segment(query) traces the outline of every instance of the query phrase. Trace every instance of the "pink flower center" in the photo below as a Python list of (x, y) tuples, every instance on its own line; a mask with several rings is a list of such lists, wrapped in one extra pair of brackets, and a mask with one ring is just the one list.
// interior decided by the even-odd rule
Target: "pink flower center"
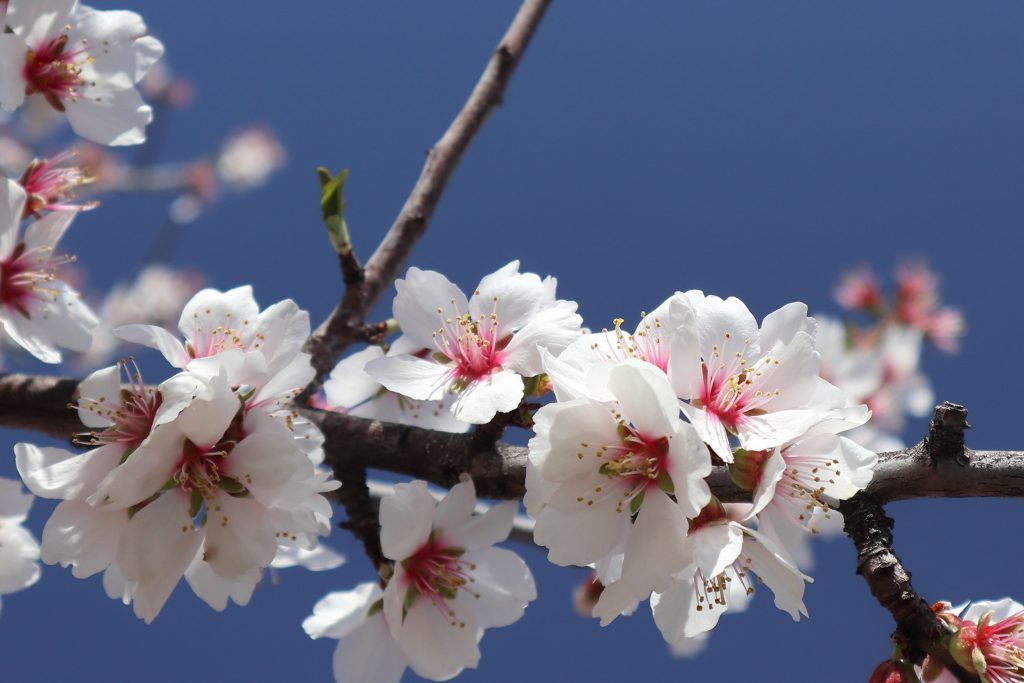
[[(470, 572), (476, 569), (476, 565), (461, 559), (465, 549), (444, 544), (432, 533), (430, 539), (412, 555), (400, 563), (404, 571), (403, 580), (407, 587), (406, 600), (406, 611), (418, 596), (426, 597), (433, 605), (449, 618), (454, 618), (454, 611), (449, 608), (446, 601), (455, 599), (460, 591), (464, 591), (478, 599), (480, 595), (468, 587), (475, 581)], [(452, 625), (464, 626), (466, 624), (452, 620)]]
[(18, 244), (9, 256), (0, 262), (0, 305), (19, 312), (26, 317), (30, 317), (29, 309), (32, 301), (49, 298), (55, 300), (59, 297), (59, 290), (48, 284), (56, 281), (56, 268), (75, 259), (67, 256), (54, 257), (52, 247), (46, 246), (28, 249), (23, 242)]
[[(605, 345), (594, 343), (591, 348), (598, 354), (602, 354), (610, 360), (621, 361), (631, 359), (638, 359), (652, 364), (667, 373), (670, 350), (662, 335), (663, 328), (660, 319), (656, 318), (651, 321), (644, 322), (634, 334), (629, 334), (622, 331), (621, 326), (624, 322), (622, 318), (612, 320), (615, 326), (614, 333), (604, 328)], [(647, 317), (646, 312), (641, 312), (641, 320)]]
[(233, 313), (225, 312), (223, 322), (213, 315), (212, 309), (206, 309), (202, 318), (198, 312), (193, 314), (193, 331), (186, 348), (190, 358), (202, 358), (212, 356), (228, 350), (241, 350), (247, 352), (259, 348), (264, 340), (264, 335), (253, 332), (251, 320), (243, 320), (237, 328), (232, 320)]
[[(712, 346), (710, 358), (705, 358), (702, 369), (703, 383), (699, 397), (700, 406), (733, 432), (742, 425), (747, 415), (759, 410), (769, 401), (780, 394), (780, 389), (770, 390), (763, 385), (780, 361), (764, 356), (751, 363), (747, 360), (744, 352), (737, 351), (731, 358), (723, 358), (718, 344)], [(726, 342), (731, 339), (731, 333), (725, 332)], [(744, 344), (744, 349), (749, 343), (748, 339)]]
[[(437, 312), (442, 315), (442, 326), (432, 334), (435, 345), (440, 353), (454, 364), (448, 376), (458, 385), (464, 385), (488, 376), (501, 368), (505, 354), (503, 350), (512, 336), (498, 338), (499, 325), (497, 313), (493, 311), (490, 315), (479, 314), (475, 320), (469, 313), (459, 314), (454, 318), (443, 316), (443, 309), (438, 308)], [(494, 301), (496, 306), (497, 300), (495, 296)]]
[(63, 166), (66, 162), (73, 161), (75, 154), (72, 150), (57, 155), (49, 159), (33, 161), (26, 169), (19, 181), (29, 197), (24, 210), (23, 218), (33, 215), (39, 216), (43, 210), (55, 211), (60, 210), (90, 209), (96, 206), (95, 202), (76, 206), (65, 202), (74, 198), (75, 190), (78, 186), (92, 182), (94, 178), (88, 175), (83, 168), (75, 165)]
[[(1019, 683), (1024, 680), (1024, 616), (1024, 612), (1020, 612), (995, 623), (990, 623), (991, 613), (984, 615), (974, 629), (964, 628), (957, 636), (966, 631), (972, 638), (974, 646), (980, 648), (985, 660), (985, 678), (993, 683)], [(965, 626), (970, 627), (970, 621)]]
[[(622, 439), (621, 444), (597, 446), (594, 453), (601, 461), (598, 472), (608, 478), (607, 484), (599, 485), (577, 497), (576, 501), (589, 507), (612, 496), (616, 497), (616, 512), (622, 512), (628, 509), (631, 514), (638, 511), (643, 501), (643, 494), (650, 489), (659, 487), (671, 494), (673, 486), (667, 470), (669, 447), (668, 437), (646, 437), (620, 419), (618, 430)], [(591, 446), (581, 442), (577, 458), (584, 459), (584, 452)]]
[(245, 436), (242, 426), (242, 411), (240, 411), (218, 443), (208, 446), (198, 445), (186, 440), (172, 480), (182, 491), (193, 494), (193, 516), (199, 513), (200, 500), (211, 501), (219, 490), (232, 495), (243, 496), (248, 495), (247, 484), (251, 484), (251, 479), (247, 481), (239, 481), (231, 477), (225, 472), (226, 460), (235, 447)]
[(76, 435), (75, 441), (81, 445), (92, 446), (113, 443), (121, 444), (127, 449), (137, 448), (150, 434), (157, 411), (162, 402), (161, 394), (155, 390), (147, 388), (142, 379), (140, 370), (133, 359), (119, 361), (119, 365), (127, 381), (127, 388), (121, 389), (120, 400), (116, 408), (109, 408), (103, 399), (82, 398), (79, 402), (80, 407), (107, 418), (112, 422), (111, 426), (100, 432), (94, 431)]
[(65, 101), (76, 101), (78, 97), (78, 87), (85, 84), (82, 74), (81, 64), (84, 60), (84, 48), (76, 50), (68, 50), (68, 36), (63, 32), (60, 36), (49, 39), (27, 52), (23, 73), (26, 83), (26, 95), (40, 93), (53, 108), (59, 111), (65, 111)]

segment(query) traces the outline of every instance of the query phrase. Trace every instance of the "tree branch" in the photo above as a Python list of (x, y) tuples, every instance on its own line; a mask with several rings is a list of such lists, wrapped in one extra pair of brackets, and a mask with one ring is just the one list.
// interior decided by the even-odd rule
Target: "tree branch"
[(429, 152), (419, 178), (392, 226), (366, 264), (363, 280), (348, 286), (335, 309), (311, 336), (305, 348), (312, 356), (317, 375), (305, 393), (307, 397), (318, 388), (343, 351), (355, 341), (369, 311), (395, 280), (415, 245), (424, 232), (450, 177), (464, 153), (490, 113), (501, 103), (512, 76), (549, 5), (551, 0), (525, 0), (491, 57), (481, 77), (464, 105), (443, 135)]
[[(934, 613), (927, 602), (917, 594), (911, 583), (911, 574), (903, 566), (893, 549), (893, 520), (886, 515), (877, 495), (869, 489), (842, 503), (840, 509), (844, 517), (844, 529), (854, 543), (858, 554), (857, 573), (863, 576), (876, 600), (893, 615), (897, 628), (892, 637), (907, 658), (919, 664), (927, 655), (943, 664), (958, 681), (976, 683), (979, 679), (958, 665), (942, 640), (952, 632)], [(964, 431), (968, 426), (966, 419), (967, 411), (961, 406), (947, 402), (936, 407), (927, 437), (902, 461), (913, 460), (920, 475), (902, 483), (926, 490), (940, 483), (953, 488), (970, 473), (986, 469), (978, 467), (981, 459), (970, 455), (964, 445)], [(874, 483), (892, 480), (892, 475), (880, 477), (876, 468)], [(1024, 464), (1018, 457), (1008, 457), (1019, 467)]]

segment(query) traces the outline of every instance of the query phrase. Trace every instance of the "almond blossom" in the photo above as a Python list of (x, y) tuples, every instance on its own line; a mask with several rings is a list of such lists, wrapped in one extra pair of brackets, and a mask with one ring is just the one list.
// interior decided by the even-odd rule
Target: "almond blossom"
[(184, 343), (161, 326), (138, 324), (123, 325), (114, 330), (115, 335), (126, 341), (141, 344), (160, 351), (172, 366), (208, 377), (215, 377), (223, 367), (232, 384), (264, 385), (273, 376), (279, 383), (301, 388), (312, 376), (307, 354), (301, 353), (301, 347), (310, 334), (309, 316), (290, 299), (279, 302), (262, 311), (255, 300), (250, 286), (242, 286), (223, 292), (213, 289), (204, 289), (195, 294), (185, 305), (178, 322), (178, 328), (184, 338)]
[[(365, 371), (367, 363), (389, 355), (393, 356), (414, 345), (407, 342), (407, 337), (400, 337), (386, 353), (380, 346), (370, 346), (341, 360), (332, 371), (329, 378), (324, 384), (325, 400), (322, 407), (359, 417), (458, 433), (467, 431), (471, 425), (455, 418), (451, 411), (452, 395), (436, 401), (418, 401), (388, 390)], [(415, 356), (422, 357), (430, 352), (425, 349), (421, 350), (412, 348), (408, 351)]]
[[(687, 518), (695, 517), (711, 496), (704, 479), (711, 471), (710, 455), (693, 428), (680, 419), (678, 403), (666, 376), (656, 367), (635, 359), (616, 364), (605, 373), (601, 367), (591, 369), (606, 378), (606, 386), (596, 392), (613, 398), (607, 402), (584, 396), (543, 406), (535, 416), (536, 435), (530, 442), (526, 507), (536, 520), (535, 541), (549, 548), (549, 559), (557, 564), (590, 565), (621, 552), (623, 562), (614, 582), (602, 576), (605, 587), (593, 611), (606, 624), (650, 595), (652, 590), (666, 590), (671, 576), (686, 567), (691, 560), (685, 549)], [(551, 381), (560, 382), (555, 372)]]
[[(736, 451), (730, 469), (733, 481), (742, 488), (752, 492), (753, 501), (747, 519), (757, 516), (761, 524), (777, 529), (788, 524), (817, 534), (823, 523), (839, 526), (843, 516), (836, 510), (838, 502), (850, 498), (870, 483), (879, 456), (851, 440), (836, 434), (863, 422), (868, 418), (867, 410), (859, 412), (855, 420), (838, 418), (824, 421), (802, 436), (780, 447), (766, 451)], [(776, 540), (783, 541), (783, 536), (774, 535)]]
[[(536, 598), (536, 589), (532, 575), (521, 557), (510, 551), (491, 546), (508, 538), (518, 505), (511, 501), (492, 506), (484, 515), (473, 515), (476, 500), (473, 482), (466, 478), (437, 503), (423, 481), (396, 485), (394, 494), (383, 498), (380, 508), (381, 544), (384, 555), (394, 561), (394, 572), (382, 594), (382, 616), (392, 637), (411, 668), (421, 677), (445, 681), (466, 668), (475, 668), (480, 656), (478, 644), (484, 629), (512, 624), (521, 617), (527, 604)], [(388, 655), (388, 671), (393, 673), (399, 662)], [(361, 615), (355, 612), (348, 623), (356, 627)], [(337, 675), (338, 680), (366, 680), (355, 676)], [(360, 671), (365, 663), (358, 658), (353, 665)], [(380, 630), (379, 622), (364, 627)], [(374, 656), (386, 656), (370, 649)]]
[(163, 45), (147, 33), (147, 29), (140, 16), (130, 11), (100, 11), (80, 5), (77, 0), (10, 0), (6, 20), (9, 30), (0, 37), (0, 105), (7, 111), (17, 110), (29, 96), (37, 96), (55, 110), (65, 113), (72, 128), (81, 137), (106, 145), (135, 145), (145, 141), (145, 128), (152, 120), (152, 109), (143, 102), (135, 86), (163, 53)]
[(311, 638), (329, 637), (339, 639), (333, 657), (333, 670), (336, 683), (398, 683), (408, 666), (408, 661), (391, 633), (383, 612), (382, 590), (377, 583), (362, 583), (352, 590), (332, 592), (317, 602), (313, 609), (313, 614), (304, 620), (302, 626)]
[(483, 278), (470, 299), (440, 273), (410, 268), (405, 279), (397, 279), (393, 315), (405, 335), (418, 347), (433, 351), (428, 359), (405, 353), (369, 362), (365, 371), (387, 388), (417, 401), (437, 401), (451, 393), (456, 397), (451, 409), (456, 419), (477, 424), (488, 422), (497, 413), (516, 409), (524, 395), (524, 379), (542, 373), (541, 348), (557, 354), (580, 335), (582, 320), (576, 313), (576, 302), (555, 299), (556, 280), (519, 272), (518, 260)]
[(691, 566), (675, 575), (668, 589), (652, 596), (651, 605), (655, 621), (663, 636), (670, 644), (695, 637), (714, 628), (722, 614), (730, 607), (729, 598), (737, 583), (748, 595), (754, 592), (756, 583), (764, 582), (775, 595), (775, 605), (797, 620), (808, 615), (802, 599), (806, 581), (811, 581), (795, 567), (775, 541), (737, 521), (747, 514), (743, 506), (725, 506), (713, 498), (691, 523), (686, 541), (688, 553), (693, 559)]
[(58, 268), (74, 259), (54, 254), (56, 246), (76, 214), (72, 211), (53, 213), (29, 224), (22, 236), (19, 227), (26, 205), (26, 192), (20, 185), (10, 180), (0, 181), (0, 324), (7, 335), (17, 344), (45, 363), (59, 363), (62, 359), (58, 346), (77, 351), (86, 351), (91, 344), (92, 332), (99, 322), (74, 290), (57, 277)]
[(683, 412), (715, 453), (726, 462), (732, 462), (730, 436), (734, 436), (742, 447), (757, 450), (777, 446), (801, 434), (820, 419), (822, 414), (845, 404), (846, 399), (838, 389), (819, 377), (820, 356), (815, 349), (816, 324), (802, 303), (788, 304), (765, 317), (760, 328), (746, 306), (737, 298), (721, 299), (695, 290), (684, 294), (694, 311), (695, 325), (679, 329), (676, 335), (689, 337), (679, 340), (673, 357), (672, 380), (678, 396), (690, 402), (681, 404)]
[(19, 481), (0, 478), (0, 595), (9, 594), (31, 586), (39, 579), (40, 571), (38, 561), (40, 553), (39, 546), (32, 534), (21, 525), (26, 519), (33, 500), (32, 496), (22, 493)]
[(203, 558), (216, 575), (227, 580), (254, 577), (275, 558), (279, 537), (317, 536), (323, 526), (312, 510), (282, 506), (280, 502), (320, 494), (312, 464), (290, 433), (276, 421), (259, 418), (259, 411), (245, 411), (244, 399), (231, 389), (224, 372), (212, 381), (209, 398), (196, 398), (170, 422), (156, 427), (150, 437), (98, 484), (86, 502), (102, 510), (128, 510), (129, 517), (117, 549), (117, 564), (126, 580), (138, 584), (134, 594), (135, 613), (148, 622), (154, 618), (201, 548)]

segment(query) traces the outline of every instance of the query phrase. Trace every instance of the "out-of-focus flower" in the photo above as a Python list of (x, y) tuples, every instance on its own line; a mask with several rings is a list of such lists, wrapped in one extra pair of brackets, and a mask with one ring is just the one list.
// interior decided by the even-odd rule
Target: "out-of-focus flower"
[(218, 177), (227, 185), (239, 189), (251, 189), (264, 185), (272, 174), (283, 166), (287, 158), (286, 152), (271, 129), (265, 126), (255, 126), (237, 131), (224, 142), (216, 158), (215, 165)]
[(26, 167), (32, 159), (32, 152), (17, 139), (6, 135), (0, 135), (0, 173), (8, 177), (14, 177)]
[(74, 211), (55, 212), (31, 223), (21, 236), (19, 226), (26, 207), (26, 191), (17, 182), (0, 179), (0, 324), (11, 340), (45, 363), (59, 363), (62, 358), (57, 346), (84, 352), (91, 344), (92, 332), (99, 322), (76, 292), (57, 276), (57, 268), (71, 261), (71, 257), (54, 255), (54, 249), (75, 216)]
[(881, 311), (884, 301), (877, 277), (873, 270), (867, 267), (863, 267), (844, 274), (835, 292), (835, 299), (843, 307), (854, 310), (861, 310), (876, 313)]
[(9, 594), (31, 586), (39, 579), (40, 571), (38, 561), (40, 553), (39, 546), (33, 535), (21, 525), (26, 519), (33, 500), (31, 495), (23, 494), (19, 481), (0, 478), (0, 595)]
[(139, 88), (143, 95), (151, 102), (164, 104), (170, 107), (179, 109), (189, 106), (194, 99), (195, 95), (194, 89), (191, 83), (183, 78), (175, 77), (168, 66), (166, 60), (161, 60), (152, 66), (140, 82)]
[(7, 111), (17, 110), (29, 96), (37, 95), (57, 111), (64, 112), (76, 134), (93, 141), (109, 145), (133, 145), (145, 142), (145, 128), (152, 119), (152, 109), (143, 102), (135, 86), (163, 53), (163, 44), (148, 34), (140, 15), (127, 11), (100, 11), (80, 5), (76, 0), (60, 0), (44, 3), (33, 0), (10, 0), (6, 22), (11, 32), (0, 35), (0, 60), (6, 67), (0, 71), (0, 104)]
[(524, 380), (542, 373), (541, 349), (558, 353), (581, 334), (582, 319), (576, 313), (576, 302), (555, 299), (556, 281), (550, 277), (543, 280), (534, 273), (519, 273), (519, 261), (515, 261), (483, 278), (470, 299), (440, 273), (410, 268), (405, 279), (396, 280), (397, 293), (392, 316), (417, 348), (437, 349), (428, 359), (405, 353), (368, 362), (365, 371), (387, 388), (415, 400), (440, 401), (447, 394), (455, 394), (452, 412), (461, 421), (480, 424), (490, 421), (496, 413), (515, 410), (524, 396)]
[(116, 283), (105, 298), (99, 310), (100, 323), (95, 332), (91, 348), (81, 359), (83, 364), (94, 366), (107, 360), (122, 343), (112, 334), (113, 328), (133, 323), (158, 326), (168, 330), (173, 329), (184, 305), (202, 286), (202, 275), (197, 272), (177, 270), (168, 266), (156, 264), (145, 267), (131, 283)]

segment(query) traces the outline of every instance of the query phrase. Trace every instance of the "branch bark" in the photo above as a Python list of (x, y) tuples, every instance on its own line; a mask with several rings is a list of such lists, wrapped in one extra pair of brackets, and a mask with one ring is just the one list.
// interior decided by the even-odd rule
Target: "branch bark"
[(491, 57), (481, 77), (464, 105), (446, 131), (429, 152), (421, 174), (394, 223), (366, 264), (363, 280), (348, 286), (333, 312), (316, 330), (306, 345), (306, 351), (311, 354), (318, 375), (305, 394), (313, 394), (333, 367), (341, 353), (355, 341), (369, 311), (395, 280), (417, 242), (424, 233), (449, 179), (467, 148), (491, 112), (500, 105), (512, 76), (549, 5), (551, 0), (525, 0)]

